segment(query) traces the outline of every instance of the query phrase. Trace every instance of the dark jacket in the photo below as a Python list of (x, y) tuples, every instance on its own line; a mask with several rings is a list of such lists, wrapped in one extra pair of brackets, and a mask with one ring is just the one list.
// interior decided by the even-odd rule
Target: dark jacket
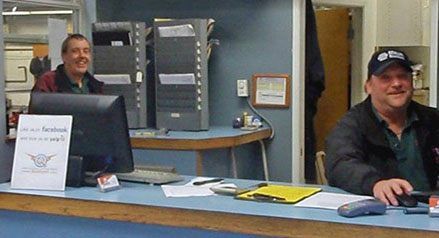
[(325, 88), (325, 84), (324, 67), (323, 61), (320, 50), (318, 39), (316, 21), (315, 15), (313, 7), (311, 0), (306, 0), (306, 23), (305, 30), (306, 28), (305, 43), (306, 47), (305, 48), (305, 95), (307, 106), (317, 107), (317, 101), (321, 95)]
[[(353, 193), (372, 195), (374, 184), (380, 180), (394, 178), (401, 178), (398, 169), (397, 160), (381, 127), (378, 120), (372, 110), (372, 105), (370, 97), (354, 107), (339, 121), (334, 129), (326, 139), (326, 151), (325, 170), (329, 185), (338, 187)], [(439, 168), (439, 157), (433, 153), (433, 149), (439, 147), (439, 112), (437, 109), (424, 106), (412, 101), (408, 108), (408, 112), (415, 111), (419, 119), (411, 124), (416, 131), (417, 139), (422, 156), (424, 168), (431, 188), (436, 188)]]
[[(48, 92), (69, 93), (73, 93), (70, 85), (70, 81), (64, 70), (64, 65), (60, 63), (55, 71), (51, 71), (47, 72), (40, 77), (36, 82), (31, 92)], [(94, 78), (88, 71), (85, 75), (89, 80), (87, 85), (91, 94), (101, 94), (102, 92), (103, 83)]]
[(51, 66), (51, 62), (47, 55), (44, 57), (40, 59), (39, 57), (35, 57), (31, 60), (29, 69), (30, 71), (36, 78), (37, 80), (43, 74), (48, 71), (50, 71)]

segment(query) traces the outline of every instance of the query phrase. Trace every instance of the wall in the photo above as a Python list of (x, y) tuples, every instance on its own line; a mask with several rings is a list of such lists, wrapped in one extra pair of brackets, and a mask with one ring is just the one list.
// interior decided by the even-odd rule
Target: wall
[[(157, 17), (178, 18), (214, 18), (216, 22), (212, 37), (220, 40), (220, 46), (214, 49), (209, 64), (209, 83), (210, 125), (230, 125), (234, 117), (241, 115), (243, 111), (250, 111), (245, 101), (236, 96), (236, 79), (250, 79), (253, 73), (286, 73), (291, 74), (292, 64), (292, 0), (227, 0), (223, 1), (209, 0), (174, 1), (170, 0), (154, 1), (128, 0), (124, 1), (112, 0), (97, 0), (96, 4), (98, 21), (145, 21), (147, 26), (151, 26), (153, 18)], [(272, 142), (268, 142), (268, 149), (269, 171), (273, 180), (291, 181), (291, 109), (265, 109), (260, 111), (273, 122), (276, 134), (275, 138)], [(238, 163), (238, 171), (240, 177), (262, 179), (262, 167), (258, 144), (239, 147), (237, 151)], [(195, 172), (188, 168), (195, 162), (191, 161), (184, 161), (185, 166), (179, 168), (180, 163), (187, 158), (193, 158), (193, 152), (177, 153), (160, 153), (145, 151), (135, 151), (137, 161), (141, 161), (145, 158), (155, 158), (155, 161), (160, 161), (164, 158), (176, 165), (180, 173), (190, 173)], [(223, 150), (204, 152), (205, 160), (204, 168), (208, 175), (227, 176), (230, 162), (227, 158), (228, 154)]]
[[(4, 23), (7, 27), (8, 31), (12, 34), (41, 34), (46, 35), (48, 31), (48, 15), (32, 15), (30, 16), (10, 16), (4, 17), (5, 21)], [(72, 33), (73, 29), (70, 15), (54, 15), (50, 18), (61, 19), (66, 19), (68, 23), (67, 31)]]

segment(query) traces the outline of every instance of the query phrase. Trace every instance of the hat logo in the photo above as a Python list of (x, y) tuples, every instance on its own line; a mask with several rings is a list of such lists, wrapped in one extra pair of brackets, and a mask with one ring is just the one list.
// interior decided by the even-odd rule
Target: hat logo
[(388, 59), (389, 56), (386, 52), (382, 52), (384, 53), (379, 54), (377, 58), (377, 60), (381, 62)]
[(405, 57), (403, 53), (395, 51), (388, 51), (390, 59), (391, 58), (397, 58), (403, 60), (405, 60)]
[(388, 59), (395, 58), (403, 60), (407, 60), (406, 59), (403, 53), (396, 51), (390, 50), (386, 52), (384, 52), (382, 53), (377, 56), (377, 60), (381, 62), (386, 60)]

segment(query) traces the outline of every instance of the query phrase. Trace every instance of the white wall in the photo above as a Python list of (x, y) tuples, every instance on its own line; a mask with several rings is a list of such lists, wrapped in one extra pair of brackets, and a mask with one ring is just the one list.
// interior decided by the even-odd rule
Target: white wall
[[(4, 17), (6, 26), (9, 31), (8, 33), (15, 34), (48, 34), (48, 15), (31, 15), (29, 16), (10, 16)], [(51, 18), (67, 19), (67, 32), (73, 32), (71, 17), (66, 15), (51, 16)]]
[[(363, 87), (364, 82), (367, 78), (367, 65), (370, 55), (374, 52), (377, 45), (377, 31), (378, 29), (377, 14), (378, 1), (386, 1), (384, 0), (313, 0), (314, 5), (333, 6), (340, 6), (354, 8), (358, 11), (358, 8), (362, 9), (363, 19), (362, 28), (361, 56), (359, 55), (359, 51), (354, 48), (352, 52), (352, 57), (353, 70), (351, 104), (354, 105), (366, 97)], [(438, 64), (437, 56), (438, 48), (438, 0), (416, 0), (421, 2), (422, 9), (422, 20), (424, 20), (422, 28), (428, 32), (428, 28), (430, 28), (431, 36), (429, 40), (427, 39), (430, 34), (426, 34), (422, 41), (430, 44), (429, 51), (422, 47), (417, 47), (416, 52), (411, 52), (410, 56), (417, 60), (426, 64), (429, 72), (424, 73), (427, 78), (425, 86), (429, 86), (430, 90), (430, 106), (437, 106), (436, 101), (438, 101), (437, 95), (438, 83), (437, 84)], [(431, 13), (428, 15), (424, 8), (431, 8)], [(355, 65), (360, 65), (361, 69), (356, 68)], [(359, 74), (362, 78), (357, 78)], [(404, 0), (407, 1), (416, 1), (414, 0)], [(358, 71), (361, 70), (361, 75)], [(410, 51), (410, 49), (403, 49)]]

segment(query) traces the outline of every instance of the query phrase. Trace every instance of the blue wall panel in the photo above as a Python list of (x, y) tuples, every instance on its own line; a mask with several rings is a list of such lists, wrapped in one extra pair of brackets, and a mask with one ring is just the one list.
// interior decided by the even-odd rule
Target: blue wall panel
[[(250, 79), (254, 73), (287, 73), (291, 75), (292, 65), (292, 0), (286, 0), (188, 0), (184, 1), (166, 0), (159, 1), (155, 0), (97, 0), (97, 21), (145, 21), (147, 26), (151, 26), (154, 18), (214, 18), (216, 22), (212, 37), (220, 40), (220, 46), (214, 47), (209, 64), (209, 87), (210, 125), (231, 125), (232, 120), (244, 111), (251, 112), (244, 99), (236, 97), (236, 79)], [(268, 153), (270, 174), (272, 180), (290, 181), (291, 177), (291, 109), (264, 109), (260, 110), (275, 126), (276, 136), (274, 140), (268, 143)], [(255, 144), (241, 147), (237, 152), (239, 174), (246, 178), (262, 179), (262, 164), (260, 160), (259, 145)], [(204, 163), (207, 175), (227, 174), (230, 164), (225, 151), (205, 152), (206, 159)], [(137, 151), (135, 156), (144, 160), (151, 156), (149, 152)], [(161, 161), (160, 157), (168, 158), (176, 155), (164, 152), (159, 154), (154, 153), (154, 157)], [(182, 173), (191, 170), (184, 167)]]

